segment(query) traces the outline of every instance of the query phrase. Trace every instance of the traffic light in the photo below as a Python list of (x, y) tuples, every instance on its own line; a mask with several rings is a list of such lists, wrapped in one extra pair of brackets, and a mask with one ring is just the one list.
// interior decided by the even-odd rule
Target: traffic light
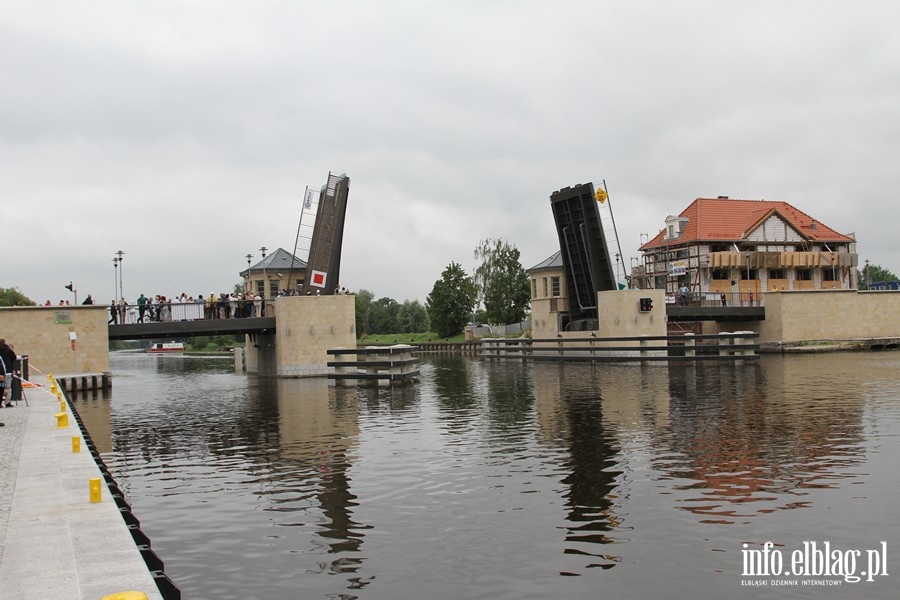
[(639, 302), (640, 312), (649, 312), (652, 310), (653, 306), (652, 298), (643, 297), (645, 298), (640, 298)]
[(73, 283), (71, 282), (63, 287), (65, 287), (67, 289), (71, 292), (73, 292)]

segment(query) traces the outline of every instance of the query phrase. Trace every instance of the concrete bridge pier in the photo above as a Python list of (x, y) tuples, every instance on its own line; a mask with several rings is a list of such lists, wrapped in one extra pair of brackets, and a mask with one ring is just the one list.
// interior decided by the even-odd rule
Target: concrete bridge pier
[(278, 297), (273, 305), (277, 324), (275, 332), (246, 336), (245, 348), (247, 372), (265, 376), (290, 377), (325, 377), (329, 372), (327, 351), (334, 348), (356, 347), (355, 316), (355, 297), (351, 295), (330, 295), (322, 296)]
[(261, 334), (248, 335), (245, 344), (246, 367), (247, 373), (255, 373), (262, 376), (275, 376), (277, 373), (276, 354), (275, 349), (276, 335), (273, 333)]

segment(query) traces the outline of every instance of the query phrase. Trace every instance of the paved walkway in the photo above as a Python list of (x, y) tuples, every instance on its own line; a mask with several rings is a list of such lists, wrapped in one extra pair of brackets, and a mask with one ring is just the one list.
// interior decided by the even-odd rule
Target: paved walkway
[(27, 390), (29, 406), (22, 402), (13, 408), (0, 408), (0, 453), (0, 600), (98, 600), (104, 596), (131, 590), (144, 592), (151, 600), (161, 600), (161, 596), (106, 486), (102, 484), (101, 503), (90, 503), (89, 479), (103, 476), (82, 441), (80, 453), (72, 453), (72, 436), (82, 436), (69, 410), (69, 428), (56, 428), (59, 403), (55, 397), (38, 390)]

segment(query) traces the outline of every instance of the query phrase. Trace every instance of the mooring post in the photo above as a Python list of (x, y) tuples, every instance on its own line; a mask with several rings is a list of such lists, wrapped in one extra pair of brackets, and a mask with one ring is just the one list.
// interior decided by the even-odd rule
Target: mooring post
[(685, 357), (693, 358), (696, 356), (695, 347), (695, 342), (694, 333), (685, 333), (684, 336), (685, 340), (684, 344), (685, 350)]
[(719, 355), (720, 357), (724, 357), (728, 356), (730, 350), (729, 347), (730, 343), (729, 333), (725, 332), (721, 332), (718, 345)]

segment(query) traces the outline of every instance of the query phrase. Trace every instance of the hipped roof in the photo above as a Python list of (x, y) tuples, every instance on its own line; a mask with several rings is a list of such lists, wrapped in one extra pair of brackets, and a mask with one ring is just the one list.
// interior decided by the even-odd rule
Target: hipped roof
[[(305, 271), (307, 264), (282, 248), (278, 248), (250, 268), (251, 273), (266, 271), (279, 272), (287, 273), (290, 269), (293, 261), (293, 271)], [(243, 278), (247, 277), (247, 268), (238, 274)]]
[(811, 242), (853, 243), (855, 240), (828, 227), (787, 202), (781, 201), (753, 200), (722, 198), (697, 198), (678, 216), (688, 218), (681, 235), (676, 239), (665, 240), (666, 230), (662, 230), (653, 238), (641, 247), (641, 251), (674, 244), (680, 245), (695, 242), (731, 242), (742, 241), (773, 214), (777, 214), (803, 238)]

